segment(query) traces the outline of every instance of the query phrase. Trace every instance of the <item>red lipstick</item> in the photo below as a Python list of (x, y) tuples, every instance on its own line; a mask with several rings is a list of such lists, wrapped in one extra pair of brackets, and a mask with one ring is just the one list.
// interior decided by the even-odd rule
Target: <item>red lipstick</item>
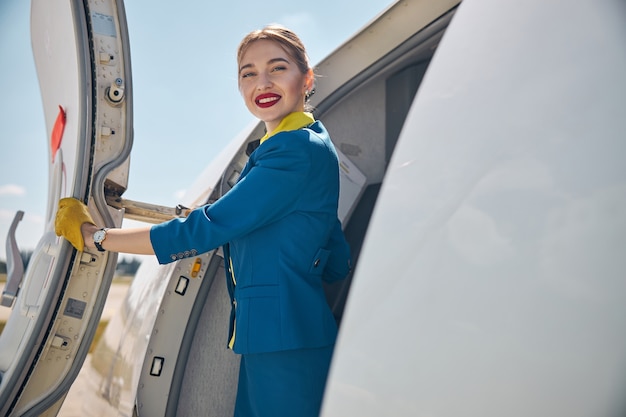
[(278, 102), (281, 98), (281, 96), (277, 94), (270, 93), (266, 93), (260, 95), (255, 98), (255, 101), (256, 105), (262, 108), (267, 108), (272, 106)]

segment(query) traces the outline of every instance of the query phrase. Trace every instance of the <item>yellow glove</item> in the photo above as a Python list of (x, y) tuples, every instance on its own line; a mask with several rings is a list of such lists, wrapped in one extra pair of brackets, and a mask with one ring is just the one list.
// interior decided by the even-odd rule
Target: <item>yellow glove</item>
[(95, 225), (86, 205), (80, 201), (74, 198), (63, 198), (59, 201), (58, 208), (55, 220), (55, 231), (58, 236), (62, 236), (70, 242), (77, 250), (82, 252), (84, 249), (84, 241), (81, 230), (82, 223), (90, 223)]

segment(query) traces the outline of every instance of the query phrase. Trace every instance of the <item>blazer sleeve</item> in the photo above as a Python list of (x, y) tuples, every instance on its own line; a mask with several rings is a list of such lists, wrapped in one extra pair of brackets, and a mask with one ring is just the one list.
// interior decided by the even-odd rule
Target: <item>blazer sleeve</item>
[(327, 249), (331, 252), (323, 274), (323, 280), (327, 282), (334, 282), (345, 278), (351, 270), (351, 259), (349, 246), (343, 233), (339, 219), (338, 218), (331, 233)]
[(203, 253), (221, 246), (227, 242), (245, 235), (286, 215), (292, 210), (301, 190), (300, 186), (309, 174), (311, 166), (311, 158), (306, 146), (307, 141), (291, 137), (280, 140), (270, 140), (265, 143), (264, 149), (259, 148), (250, 170), (231, 190), (214, 203), (192, 211), (186, 219), (175, 219), (152, 227), (150, 234), (151, 242), (160, 263), (168, 263), (196, 253)]

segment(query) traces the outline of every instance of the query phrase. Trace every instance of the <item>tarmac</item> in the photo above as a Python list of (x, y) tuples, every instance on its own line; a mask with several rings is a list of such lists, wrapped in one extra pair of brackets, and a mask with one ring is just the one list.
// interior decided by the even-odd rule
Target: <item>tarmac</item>
[[(120, 309), (130, 284), (130, 281), (114, 281), (111, 285), (101, 319), (101, 321), (109, 321), (116, 312)], [(74, 383), (59, 412), (57, 417), (83, 417), (85, 413), (81, 410), (84, 405), (80, 395), (80, 390), (74, 390), (74, 386), (81, 387), (80, 374)], [(6, 322), (13, 310), (6, 307), (0, 306), (0, 322)], [(0, 285), (0, 291), (3, 291), (5, 283), (3, 281)], [(91, 355), (87, 355), (86, 362), (91, 361)]]

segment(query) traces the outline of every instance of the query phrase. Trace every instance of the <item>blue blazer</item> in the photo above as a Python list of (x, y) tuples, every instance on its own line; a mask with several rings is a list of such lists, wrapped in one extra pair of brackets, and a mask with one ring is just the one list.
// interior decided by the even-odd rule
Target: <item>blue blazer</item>
[(231, 339), (234, 333), (233, 350), (238, 353), (256, 353), (333, 345), (338, 328), (325, 297), (322, 281), (330, 282), (343, 279), (350, 271), (350, 253), (337, 216), (339, 192), (339, 167), (336, 152), (322, 123), (317, 121), (302, 129), (278, 133), (266, 140), (252, 153), (236, 185), (215, 203), (193, 210), (186, 219), (176, 219), (152, 227), (150, 234), (151, 242), (160, 263), (166, 263), (211, 250), (223, 245), (229, 291), (232, 300)]

